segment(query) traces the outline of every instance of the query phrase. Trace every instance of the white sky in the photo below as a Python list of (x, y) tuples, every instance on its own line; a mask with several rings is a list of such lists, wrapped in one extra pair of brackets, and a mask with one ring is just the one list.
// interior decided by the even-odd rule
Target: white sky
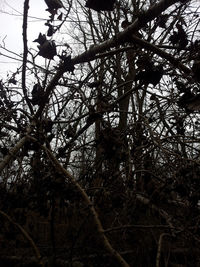
[[(18, 54), (23, 53), (22, 36), (23, 10), (24, 0), (0, 0), (0, 45), (3, 46), (3, 39), (6, 48)], [(48, 28), (44, 26), (45, 20), (47, 20), (49, 16), (49, 13), (45, 11), (47, 7), (44, 0), (29, 0), (29, 10), (28, 15), (29, 13), (28, 32), (27, 30), (28, 35), (28, 39), (29, 45), (33, 44), (36, 49), (37, 43), (32, 43), (32, 41), (38, 37), (39, 32), (45, 33)], [(19, 64), (13, 60), (11, 60), (1, 55), (1, 53), (7, 54), (6, 52), (0, 48), (0, 79), (6, 75), (9, 70), (16, 71), (16, 69)], [(8, 55), (13, 56), (12, 53)]]

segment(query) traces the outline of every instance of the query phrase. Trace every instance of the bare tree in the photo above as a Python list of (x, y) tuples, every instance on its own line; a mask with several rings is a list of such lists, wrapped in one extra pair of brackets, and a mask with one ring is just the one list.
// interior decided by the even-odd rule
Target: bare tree
[[(46, 1), (49, 18), (45, 23), (47, 30), (46, 34), (39, 31), (34, 42), (38, 43), (36, 50), (27, 46), (27, 25), (29, 1), (25, 0), (23, 19), (23, 49), (22, 66), (6, 80), (0, 82), (1, 163), (1, 205), (2, 227), (1, 238), (7, 242), (0, 256), (0, 261), (25, 262), (22, 258), (25, 254), (29, 261), (45, 266), (130, 266), (199, 266), (199, 196), (199, 111), (200, 107), (199, 84), (200, 65), (199, 56), (199, 1), (170, 0), (150, 1), (137, 0), (109, 1), (104, 5), (99, 1)], [(11, 255), (10, 249), (16, 246), (16, 252)]]

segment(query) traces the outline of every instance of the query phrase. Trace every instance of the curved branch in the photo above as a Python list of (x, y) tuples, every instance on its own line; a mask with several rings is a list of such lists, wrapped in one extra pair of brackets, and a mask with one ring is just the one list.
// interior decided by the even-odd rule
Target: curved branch
[[(111, 245), (104, 233), (104, 230), (100, 221), (97, 213), (93, 205), (88, 196), (84, 190), (79, 184), (73, 176), (62, 166), (49, 149), (42, 145), (41, 146), (41, 147), (47, 155), (49, 159), (59, 173), (63, 174), (64, 176), (72, 182), (81, 195), (83, 200), (87, 205), (90, 212), (94, 220), (94, 225), (95, 223), (96, 230), (99, 235), (100, 240), (101, 240), (104, 247), (113, 258), (123, 267), (129, 267), (129, 265), (123, 258)], [(36, 142), (38, 141), (34, 138), (30, 136), (28, 136), (29, 139)]]
[(117, 45), (121, 44), (125, 42), (127, 36), (129, 36), (133, 34), (142, 28), (149, 22), (154, 19), (158, 16), (169, 7), (174, 4), (180, 1), (178, 0), (161, 0), (160, 2), (154, 5), (146, 11), (142, 12), (139, 16), (139, 18), (135, 20), (132, 24), (123, 31), (118, 34), (112, 38), (98, 45), (96, 45), (91, 48), (87, 51), (78, 56), (73, 59), (73, 63), (75, 64), (82, 63), (93, 60), (95, 56), (99, 53), (105, 52), (108, 49)]
[[(71, 60), (70, 65), (75, 65), (81, 63), (88, 62), (94, 60), (97, 55), (97, 54), (102, 53), (111, 48), (123, 43), (127, 36), (129, 36), (133, 34), (140, 29), (145, 26), (145, 24), (149, 22), (155, 18), (169, 7), (174, 4), (180, 1), (178, 0), (161, 0), (160, 2), (154, 5), (146, 11), (142, 12), (141, 16), (137, 19), (128, 27), (122, 32), (121, 32), (112, 38), (98, 45), (94, 45), (93, 47), (81, 54), (77, 56)], [(52, 91), (58, 83), (59, 80), (62, 76), (67, 70), (68, 66), (67, 67), (66, 63), (61, 63), (59, 67), (57, 72), (50, 82), (46, 89), (45, 95), (45, 99), (49, 99), (48, 98)], [(39, 108), (36, 113), (35, 115), (35, 119), (37, 119), (42, 113), (45, 106), (44, 102)]]
[(162, 50), (155, 45), (150, 43), (146, 41), (141, 39), (134, 35), (132, 35), (133, 40), (142, 47), (153, 52), (159, 56), (165, 59), (171, 63), (173, 65), (181, 70), (186, 74), (192, 73), (191, 72), (190, 68), (186, 67), (185, 65), (180, 62), (180, 60), (175, 58), (170, 54)]
[(3, 159), (0, 163), (0, 174), (3, 170), (14, 157), (16, 155), (20, 148), (22, 148), (26, 141), (27, 141), (27, 137), (26, 136), (22, 138), (21, 138), (17, 144), (12, 148), (10, 150), (8, 153)]
[(171, 233), (173, 237), (175, 235), (174, 230), (176, 229), (173, 225), (172, 223), (173, 219), (167, 212), (162, 209), (158, 207), (154, 204), (152, 204), (150, 200), (147, 198), (139, 194), (136, 195), (137, 200), (138, 200), (142, 203), (149, 206), (151, 208), (159, 213), (162, 218), (164, 218), (170, 227)]

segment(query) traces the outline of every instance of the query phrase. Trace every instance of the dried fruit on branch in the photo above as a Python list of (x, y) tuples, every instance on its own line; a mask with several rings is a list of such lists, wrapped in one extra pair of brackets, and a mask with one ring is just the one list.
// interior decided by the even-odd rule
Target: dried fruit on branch
[(57, 56), (56, 46), (54, 41), (51, 41), (47, 40), (45, 34), (42, 34), (40, 33), (38, 38), (35, 40), (34, 41), (34, 42), (38, 42), (40, 45), (38, 46), (39, 50), (38, 56), (39, 55), (45, 58), (49, 59), (53, 59), (56, 54)]
[(45, 4), (46, 3), (48, 7), (48, 11), (51, 13), (55, 11), (56, 13), (57, 9), (62, 8), (64, 7), (62, 2), (59, 0), (45, 0)]
[(104, 1), (100, 0), (87, 0), (86, 4), (85, 6), (99, 12), (100, 11), (112, 11), (114, 9), (114, 5), (116, 1), (117, 0), (108, 0)]
[(137, 74), (135, 79), (136, 81), (139, 80), (146, 84), (150, 84), (149, 83), (154, 85), (155, 86), (159, 83), (163, 75), (163, 68), (160, 64), (159, 66), (155, 66), (151, 69), (150, 69), (143, 71), (142, 71)]

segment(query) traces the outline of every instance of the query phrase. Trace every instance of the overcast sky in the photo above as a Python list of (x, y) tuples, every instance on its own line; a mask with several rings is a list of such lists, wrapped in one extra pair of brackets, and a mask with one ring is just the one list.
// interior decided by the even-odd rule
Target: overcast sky
[[(22, 53), (23, 49), (22, 42), (22, 30), (23, 14), (23, 10), (24, 0), (0, 0), (0, 45), (2, 46), (4, 42), (6, 48), (18, 54)], [(29, 45), (33, 43), (31, 42), (38, 37), (39, 32), (45, 33), (47, 29), (44, 25), (45, 20), (49, 17), (49, 13), (45, 11), (47, 7), (44, 0), (29, 0), (29, 10), (28, 37)], [(17, 66), (20, 65), (13, 60), (10, 60), (4, 56), (0, 55), (0, 78), (5, 76), (8, 70), (12, 70), (15, 71)], [(4, 50), (0, 49), (0, 53), (7, 53)], [(34, 42), (35, 47), (38, 45)], [(11, 56), (13, 54), (8, 54)]]

